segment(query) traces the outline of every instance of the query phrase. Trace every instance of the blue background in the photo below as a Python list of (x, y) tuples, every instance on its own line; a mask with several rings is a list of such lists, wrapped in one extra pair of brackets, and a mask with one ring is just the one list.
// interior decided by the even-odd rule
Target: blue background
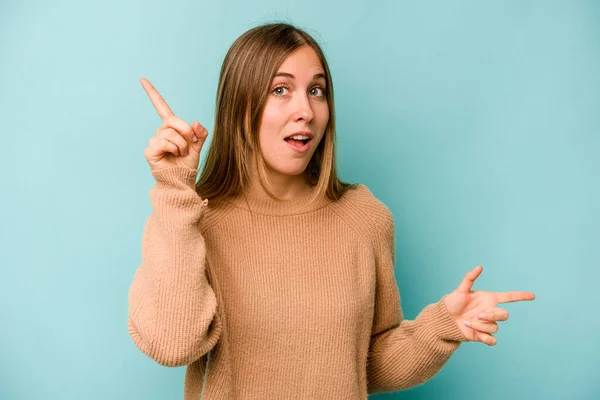
[(365, 183), (393, 212), (396, 223), (397, 262), (396, 273), (406, 319), (413, 319), (423, 307), (455, 289), (467, 271), (482, 263), (484, 270), (473, 289), (498, 291), (523, 290), (535, 292), (536, 301), (503, 305), (512, 315), (500, 325), (495, 348), (479, 343), (464, 343), (438, 375), (422, 386), (402, 392), (371, 396), (383, 399), (600, 399), (598, 283), (600, 276), (600, 112), (600, 3), (593, 1), (427, 1), (252, 1), (39, 1), (3, 1), (0, 5), (0, 105), (1, 159), (0, 399), (181, 399), (184, 368), (167, 368), (154, 363), (136, 348), (127, 333), (128, 290), (141, 257), (141, 232), (151, 210), (148, 193), (154, 183), (142, 153), (161, 122), (138, 80), (145, 76), (158, 88), (176, 114), (190, 123), (196, 118), (212, 130), (218, 74), (225, 53), (233, 41), (249, 28), (270, 21), (290, 22), (308, 30), (322, 44), (332, 70), (337, 106), (339, 166), (343, 180)]

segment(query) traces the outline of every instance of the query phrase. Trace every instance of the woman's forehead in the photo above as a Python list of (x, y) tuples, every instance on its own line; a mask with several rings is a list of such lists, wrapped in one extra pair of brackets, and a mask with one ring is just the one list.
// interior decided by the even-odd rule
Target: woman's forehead
[(325, 77), (325, 72), (318, 54), (309, 46), (303, 46), (290, 54), (283, 62), (280, 66), (275, 76), (286, 76), (293, 79), (296, 78), (305, 78), (316, 79), (320, 77)]

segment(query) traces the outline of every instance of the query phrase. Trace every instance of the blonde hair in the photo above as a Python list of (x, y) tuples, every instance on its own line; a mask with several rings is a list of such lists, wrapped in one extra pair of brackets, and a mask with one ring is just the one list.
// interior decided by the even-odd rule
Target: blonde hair
[(329, 120), (323, 137), (304, 172), (310, 185), (316, 186), (312, 200), (324, 196), (332, 200), (338, 200), (349, 188), (358, 186), (339, 180), (336, 169), (335, 146), (335, 121), (333, 87), (330, 72), (324, 55), (318, 43), (305, 31), (286, 23), (270, 23), (253, 28), (241, 35), (228, 50), (221, 68), (217, 93), (215, 121), (211, 144), (199, 179), (194, 189), (203, 198), (207, 198), (214, 204), (228, 197), (236, 197), (249, 187), (250, 179), (250, 166), (255, 162), (260, 183), (271, 198), (279, 200), (274, 194), (268, 181), (265, 163), (260, 150), (258, 135), (264, 109), (272, 80), (283, 61), (296, 49), (308, 45), (316, 52), (324, 68), (326, 80), (326, 97), (329, 108)]

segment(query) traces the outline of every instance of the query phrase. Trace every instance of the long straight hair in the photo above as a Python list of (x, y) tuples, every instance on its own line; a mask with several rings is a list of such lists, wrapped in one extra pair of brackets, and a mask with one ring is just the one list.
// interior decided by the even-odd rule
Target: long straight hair
[(323, 136), (304, 173), (309, 184), (316, 187), (311, 201), (323, 196), (331, 200), (338, 200), (349, 188), (358, 186), (340, 180), (336, 170), (334, 92), (329, 68), (323, 52), (317, 42), (303, 30), (286, 23), (270, 23), (253, 28), (241, 35), (232, 45), (226, 55), (221, 69), (217, 93), (215, 122), (211, 144), (199, 179), (195, 187), (196, 192), (203, 198), (209, 199), (213, 205), (228, 197), (237, 197), (250, 186), (250, 165), (256, 165), (260, 183), (270, 197), (279, 200), (274, 194), (268, 179), (267, 170), (259, 144), (258, 134), (266, 101), (272, 81), (279, 67), (292, 52), (303, 46), (309, 45), (317, 54), (325, 71), (326, 83), (326, 98), (329, 109), (329, 120)]

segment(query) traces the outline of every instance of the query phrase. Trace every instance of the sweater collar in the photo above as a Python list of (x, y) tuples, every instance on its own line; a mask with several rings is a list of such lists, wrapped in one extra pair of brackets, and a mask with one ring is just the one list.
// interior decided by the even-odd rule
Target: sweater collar
[(271, 198), (267, 195), (263, 197), (250, 194), (246, 192), (234, 198), (232, 198), (226, 200), (235, 206), (247, 210), (254, 214), (277, 216), (296, 215), (314, 211), (325, 206), (330, 202), (325, 196), (317, 198), (313, 203), (309, 203), (313, 194), (304, 195), (288, 200), (284, 200), (278, 201)]

